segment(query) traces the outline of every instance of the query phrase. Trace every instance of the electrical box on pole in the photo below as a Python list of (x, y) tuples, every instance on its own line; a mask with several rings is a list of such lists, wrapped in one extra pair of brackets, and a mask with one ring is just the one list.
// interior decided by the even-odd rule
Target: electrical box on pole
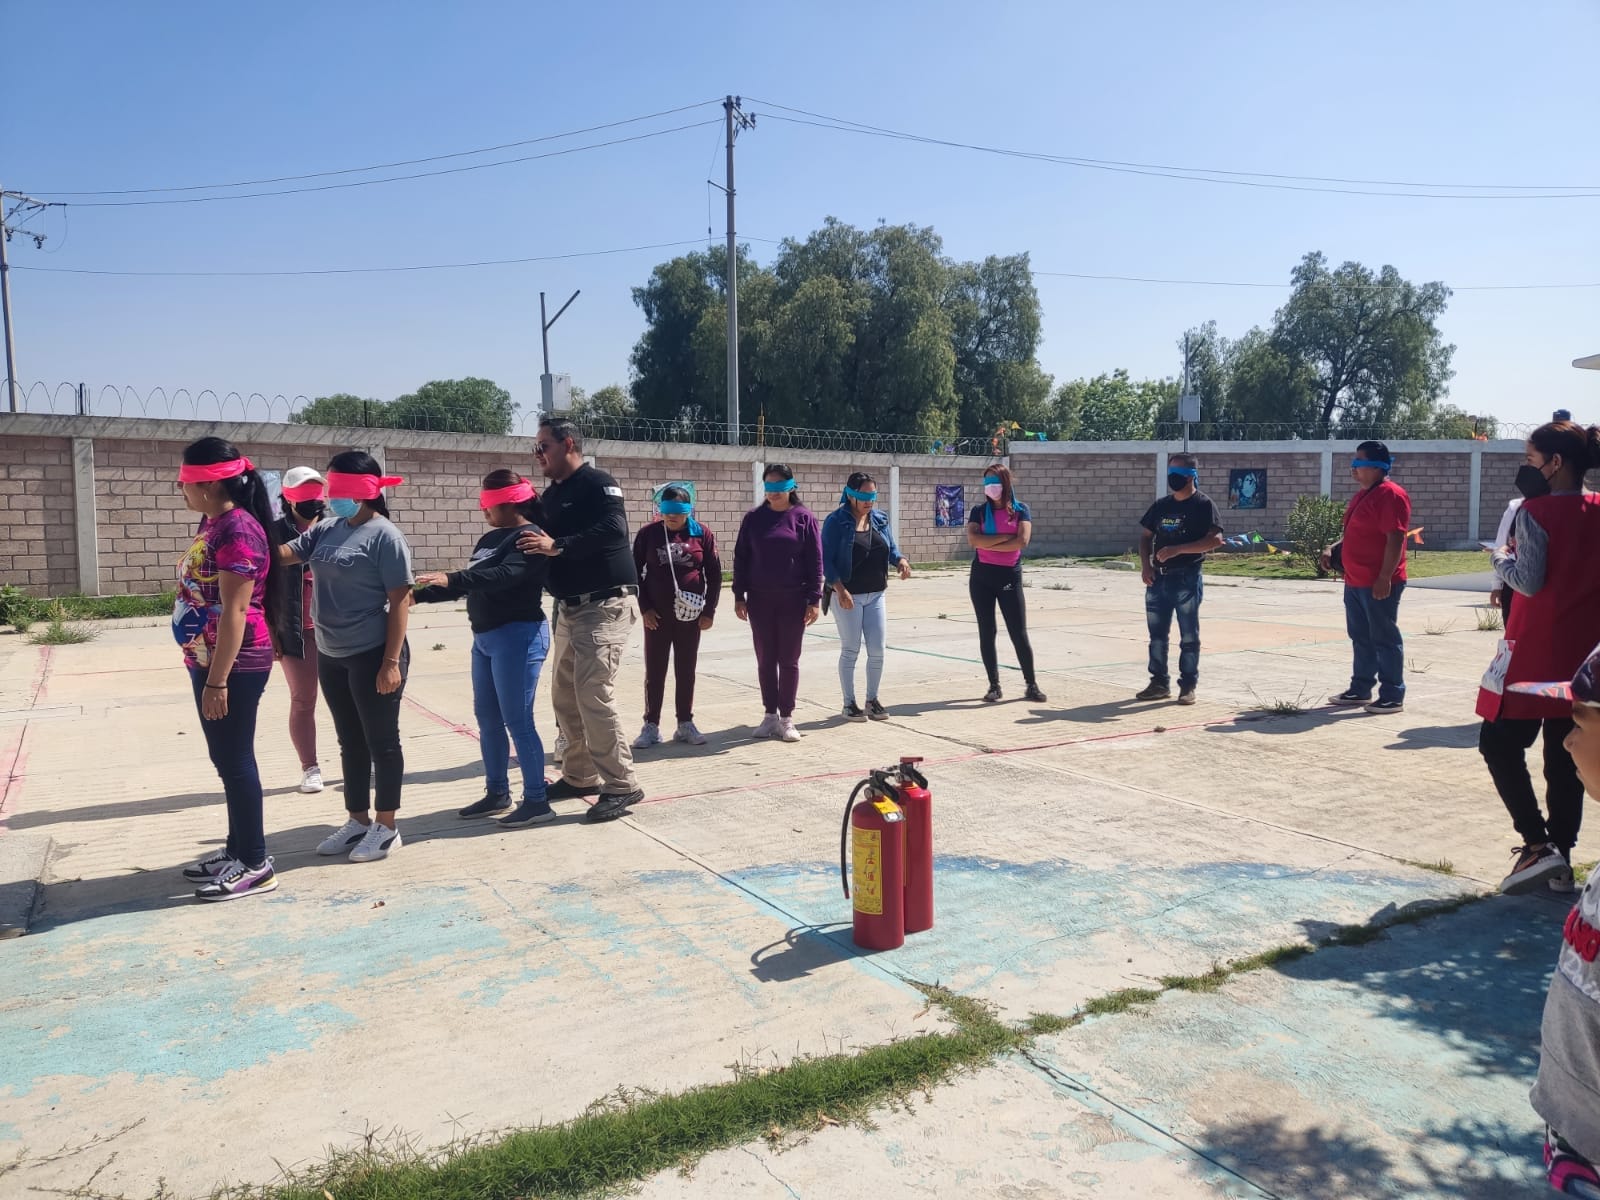
[(547, 415), (571, 410), (571, 378), (569, 374), (546, 374), (540, 376), (541, 388), (541, 411)]

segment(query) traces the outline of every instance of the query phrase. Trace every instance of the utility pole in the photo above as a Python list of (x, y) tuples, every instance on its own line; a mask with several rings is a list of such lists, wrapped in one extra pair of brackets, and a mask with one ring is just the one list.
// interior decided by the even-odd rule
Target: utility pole
[[(53, 206), (17, 192), (8, 192), (0, 187), (0, 316), (3, 320), (8, 408), (13, 413), (19, 410), (18, 398), (20, 385), (17, 374), (9, 282), (9, 264), (7, 254), (7, 245), (14, 233), (19, 231), (32, 238), (37, 248), (41, 248), (46, 235), (21, 230), (10, 223), (19, 213), (29, 215)], [(4, 211), (7, 198), (16, 201), (9, 214)]]
[(550, 371), (550, 363), (548, 333), (552, 326), (581, 293), (581, 289), (574, 292), (552, 318), (546, 319), (546, 299), (544, 291), (540, 291), (541, 321), (541, 332), (543, 355), (543, 373), (541, 377), (541, 411), (547, 415), (555, 412), (554, 378)]
[(755, 117), (741, 111), (741, 97), (730, 95), (724, 101), (726, 124), (726, 169), (727, 237), (726, 287), (727, 301), (727, 375), (728, 443), (736, 446), (740, 440), (739, 393), (739, 356), (737, 302), (737, 246), (735, 209), (734, 150), (737, 133), (755, 126)]

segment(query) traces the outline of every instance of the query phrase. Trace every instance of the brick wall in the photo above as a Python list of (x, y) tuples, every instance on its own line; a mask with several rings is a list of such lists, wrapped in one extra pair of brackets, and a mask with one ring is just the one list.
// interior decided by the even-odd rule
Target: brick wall
[(78, 589), (75, 549), (75, 527), (70, 438), (0, 439), (0, 512), (4, 512), (6, 527), (0, 534), (0, 583), (17, 585), (37, 594), (60, 594)]
[(1029, 505), (1034, 525), (1032, 550), (1045, 553), (1118, 554), (1138, 544), (1137, 522), (1154, 498), (1154, 447), (1146, 453), (1031, 454), (1012, 461), (1017, 496)]
[[(1461, 542), (1469, 536), (1468, 501), (1471, 473), (1471, 455), (1467, 453), (1408, 455), (1395, 451), (1396, 465), (1390, 477), (1408, 492), (1412, 507), (1411, 526), (1424, 528), (1423, 538), (1426, 545), (1444, 546)], [(1348, 477), (1347, 460), (1336, 460), (1335, 471)], [(1496, 515), (1481, 536), (1485, 538), (1492, 536), (1498, 509)], [(1347, 482), (1344, 494), (1349, 495), (1355, 486)], [(1485, 480), (1492, 480), (1493, 476), (1486, 473)]]
[[(39, 594), (95, 589), (95, 582), (77, 580), (73, 438), (92, 440), (101, 593), (153, 593), (169, 588), (195, 525), (173, 481), (183, 444), (207, 432), (234, 439), (262, 468), (281, 472), (294, 465), (324, 467), (331, 455), (354, 444), (382, 451), (387, 470), (407, 478), (390, 499), (395, 520), (410, 539), (418, 571), (451, 569), (463, 562), (485, 527), (476, 500), (482, 476), (503, 467), (535, 477), (531, 439), (272, 425), (208, 424), (136, 419), (0, 415), (0, 508), (11, 514), (9, 540), (0, 540), (0, 581), (20, 584)], [(1151, 443), (1116, 443), (1097, 446), (1030, 444), (1012, 449), (1018, 493), (1034, 511), (1036, 552), (1085, 554), (1122, 552), (1137, 543), (1139, 518), (1158, 492), (1157, 460), (1168, 449)], [(821, 516), (834, 508), (845, 476), (857, 468), (872, 471), (888, 508), (892, 469), (899, 466), (900, 541), (913, 562), (967, 557), (964, 528), (934, 525), (935, 486), (960, 484), (969, 507), (980, 499), (984, 459), (866, 456), (819, 451), (767, 451), (791, 465), (805, 502)], [(652, 488), (675, 478), (696, 482), (700, 519), (717, 533), (729, 558), (740, 520), (754, 502), (753, 467), (761, 452), (752, 449), (601, 442), (590, 446), (596, 461), (619, 481), (634, 528), (649, 519)], [(1197, 445), (1203, 488), (1219, 503), (1227, 530), (1279, 538), (1295, 497), (1319, 491), (1322, 445), (1221, 443)], [(1396, 443), (1397, 480), (1409, 490), (1429, 547), (1460, 545), (1470, 537), (1471, 444)], [(1483, 445), (1479, 537), (1491, 537), (1521, 460), (1510, 443)], [(1226, 509), (1229, 471), (1255, 467), (1268, 471), (1268, 506), (1262, 510)], [(1333, 494), (1348, 496), (1348, 444), (1334, 445)]]

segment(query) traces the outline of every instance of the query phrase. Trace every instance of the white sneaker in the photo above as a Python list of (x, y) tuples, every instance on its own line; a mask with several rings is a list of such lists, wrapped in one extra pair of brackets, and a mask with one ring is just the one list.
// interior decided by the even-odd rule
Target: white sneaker
[(640, 734), (632, 741), (632, 748), (638, 750), (646, 749), (661, 744), (662, 740), (658, 723), (644, 722)]
[(781, 736), (781, 721), (776, 713), (768, 713), (752, 733), (752, 737), (760, 739), (775, 738)]
[(320, 793), (325, 789), (319, 766), (313, 766), (304, 770), (298, 790), (304, 794), (313, 794)]
[(368, 832), (369, 827), (351, 818), (342, 827), (317, 845), (317, 854), (325, 856), (331, 856), (346, 853), (360, 842)]
[(553, 761), (557, 764), (562, 763), (568, 745), (568, 741), (565, 734), (558, 729), (558, 733), (553, 747), (552, 754)]
[(787, 743), (794, 743), (801, 740), (802, 735), (795, 725), (792, 718), (781, 718), (779, 729), (778, 738)]
[(401, 847), (403, 842), (397, 829), (390, 829), (374, 819), (371, 826), (367, 827), (362, 838), (349, 853), (349, 861), (359, 863), (375, 861), (385, 858), (393, 851)]
[(692, 720), (679, 722), (673, 737), (675, 742), (698, 746), (707, 744), (707, 739), (698, 729)]

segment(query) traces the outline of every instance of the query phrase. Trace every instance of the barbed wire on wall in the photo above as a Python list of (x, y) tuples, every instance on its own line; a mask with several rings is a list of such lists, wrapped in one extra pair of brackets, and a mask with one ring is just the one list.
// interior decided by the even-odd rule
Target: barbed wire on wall
[[(1364, 440), (1398, 441), (1411, 440), (1475, 440), (1522, 439), (1539, 426), (1532, 423), (1491, 422), (1490, 431), (1457, 435), (1441, 434), (1432, 422), (1401, 422), (1338, 425), (1329, 433), (1314, 422), (1267, 423), (1263, 422), (1204, 422), (1189, 426), (1189, 438), (1199, 441), (1337, 441)], [(1181, 441), (1185, 435), (1184, 424), (1177, 422), (1160, 422), (1155, 426), (1154, 441)]]
[[(304, 420), (312, 397), (254, 392), (152, 388), (144, 391), (128, 386), (37, 382), (17, 387), (19, 412), (45, 415), (329, 426), (465, 434), (502, 433), (506, 436), (531, 437), (542, 417), (538, 409), (514, 412), (503, 430), (485, 431), (481, 412), (461, 407), (408, 405), (401, 409), (382, 401), (343, 400), (338, 422)], [(824, 429), (759, 422), (739, 426), (738, 444), (780, 450), (810, 450), (862, 454), (991, 456), (1009, 451), (1011, 443), (1003, 430), (991, 436), (942, 439), (916, 434)], [(1327, 434), (1316, 423), (1204, 422), (1189, 427), (1193, 441), (1229, 441), (1440, 440), (1436, 427), (1423, 421), (1341, 426)], [(728, 442), (727, 422), (708, 415), (671, 420), (580, 412), (569, 415), (586, 438), (663, 444), (722, 445)], [(1112, 439), (1169, 443), (1183, 440), (1184, 425), (1161, 421), (1150, 438)], [(1537, 425), (1493, 422), (1494, 439), (1522, 439)], [(1441, 440), (1490, 440), (1485, 434)], [(1081, 445), (1098, 439), (1058, 439)]]

